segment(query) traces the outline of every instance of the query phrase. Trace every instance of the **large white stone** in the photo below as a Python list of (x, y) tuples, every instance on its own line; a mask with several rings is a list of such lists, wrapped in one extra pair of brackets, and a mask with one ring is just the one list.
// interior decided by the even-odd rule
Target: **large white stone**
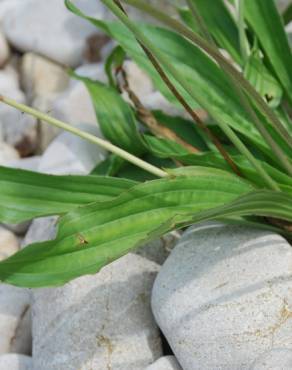
[[(18, 2), (14, 2), (14, 6), (3, 10), (4, 15), (3, 20), (3, 29), (10, 43), (19, 50), (24, 52), (31, 51), (38, 53), (62, 64), (73, 66), (80, 64), (85, 47), (87, 37), (99, 31), (90, 23), (71, 13), (65, 6), (63, 0), (19, 0)], [(77, 0), (73, 2), (91, 16), (103, 17), (106, 12), (105, 8), (99, 1), (83, 0)]]
[(254, 363), (250, 369), (251, 370), (288, 370), (292, 369), (292, 349), (282, 348), (277, 348), (270, 351), (268, 351), (261, 355)]
[(31, 156), (33, 157), (22, 158), (8, 161), (5, 165), (8, 167), (27, 170), (33, 171), (37, 171), (40, 163), (41, 157), (42, 156)]
[(254, 360), (263, 352), (279, 347), (292, 348), (292, 294), (292, 248), (282, 237), (271, 232), (263, 231), (240, 227), (213, 225), (200, 225), (187, 231), (164, 264), (155, 282), (152, 299), (152, 308), (158, 324), (165, 335), (176, 357), (184, 370), (205, 370), (222, 369), (226, 370), (249, 369)]
[(30, 314), (30, 293), (28, 290), (22, 289), (12, 286), (1, 284), (0, 289), (0, 354), (11, 352), (15, 352), (27, 354), (31, 352), (31, 337)]
[(5, 259), (17, 252), (19, 249), (19, 244), (18, 240), (14, 234), (10, 231), (0, 225), (0, 261)]
[(21, 66), (21, 75), (22, 85), (26, 93), (31, 99), (36, 97), (43, 96), (63, 91), (67, 86), (69, 82), (69, 77), (64, 68), (61, 66), (39, 55), (30, 52), (23, 55)]
[(79, 278), (60, 288), (39, 290), (34, 292), (33, 314), (33, 343), (34, 369), (51, 370), (96, 370), (105, 369), (128, 370), (143, 370), (162, 354), (159, 332), (153, 319), (150, 308), (150, 294), (153, 282), (158, 269), (156, 264), (136, 255), (130, 254), (109, 265), (96, 275)]
[(152, 365), (148, 366), (145, 370), (182, 370), (182, 369), (178, 363), (174, 356), (164, 356), (166, 357), (162, 357), (156, 361)]
[(31, 357), (19, 354), (6, 354), (0, 356), (0, 370), (32, 370), (32, 361)]
[[(43, 155), (42, 159), (39, 166), (39, 171), (41, 172), (55, 174), (88, 174), (96, 165), (100, 161), (104, 159), (104, 151), (97, 146), (68, 132), (62, 132), (49, 146)], [(99, 128), (96, 126), (88, 124), (78, 125), (79, 128), (97, 136), (100, 136)]]
[[(23, 144), (25, 142), (27, 146), (34, 147), (37, 136), (36, 126), (36, 120), (33, 118), (5, 104), (0, 102), (0, 139), (4, 140), (8, 143), (15, 146)], [(27, 103), (26, 98), (23, 92), (20, 90), (17, 72), (9, 65), (0, 71), (0, 89), (1, 95), (3, 95), (13, 99), (20, 103)]]
[(9, 145), (5, 143), (0, 141), (0, 165), (6, 165), (8, 162), (19, 159), (19, 155), (17, 151), (12, 147)]
[(6, 39), (0, 28), (0, 67), (2, 67), (8, 59), (10, 55), (10, 49)]

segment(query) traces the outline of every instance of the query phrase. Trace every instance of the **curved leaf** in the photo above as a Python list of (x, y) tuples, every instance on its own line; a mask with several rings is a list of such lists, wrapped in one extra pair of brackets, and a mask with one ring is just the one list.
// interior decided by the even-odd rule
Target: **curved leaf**
[[(245, 110), (238, 95), (229, 79), (216, 63), (204, 53), (201, 49), (173, 31), (156, 26), (133, 22), (154, 46), (167, 56), (172, 65), (180, 74), (182, 80), (189, 81), (192, 85), (196, 87), (193, 92), (198, 103), (217, 121), (223, 124), (227, 124), (245, 137), (273, 161), (277, 159), (266, 144), (250, 119), (249, 115)], [(88, 20), (104, 31), (111, 37), (116, 40), (132, 59), (151, 76), (154, 81), (160, 81), (159, 89), (169, 97), (169, 93), (160, 77), (157, 73), (133, 35), (124, 25), (119, 22), (111, 22), (103, 21), (88, 17), (75, 7), (70, 0), (66, 0), (66, 4), (71, 11), (80, 16)], [(165, 72), (184, 97), (193, 108), (195, 101), (189, 95), (165, 68)], [(268, 127), (271, 132), (275, 131), (265, 118), (259, 117)]]
[(49, 215), (56, 215), (63, 214), (70, 211), (79, 206), (98, 201), (103, 201), (111, 199), (115, 197), (125, 190), (136, 184), (136, 182), (129, 180), (98, 176), (61, 176), (42, 174), (23, 170), (4, 167), (0, 166), (0, 221), (6, 223), (19, 223), (37, 217)]
[(27, 247), (10, 258), (0, 263), (0, 277), (2, 281), (22, 286), (36, 287), (62, 284), (73, 278), (86, 274), (96, 272), (107, 263), (121, 256), (142, 243), (172, 229), (177, 225), (191, 220), (195, 213), (214, 207), (220, 206), (230, 202), (239, 196), (252, 190), (250, 185), (236, 177), (223, 171), (203, 168), (193, 168), (190, 176), (181, 176), (151, 181), (133, 187), (116, 198), (110, 201), (98, 202), (76, 209), (60, 219), (58, 234), (56, 240), (43, 243), (37, 243)]

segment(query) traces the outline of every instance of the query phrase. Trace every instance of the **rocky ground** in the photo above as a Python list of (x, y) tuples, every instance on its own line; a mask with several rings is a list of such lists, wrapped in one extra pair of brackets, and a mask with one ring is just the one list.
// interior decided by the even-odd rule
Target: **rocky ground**
[[(170, 234), (111, 264), (95, 275), (82, 277), (58, 288), (28, 290), (0, 284), (0, 370), (139, 370), (292, 369), (292, 284), (291, 279), (292, 251), (290, 245), (281, 237), (273, 233), (217, 224), (208, 224), (189, 228), (182, 237), (177, 233)], [(68, 12), (60, 0), (0, 0), (0, 93), (6, 95), (95, 134), (101, 136), (89, 95), (82, 83), (67, 77), (66, 66), (77, 68), (77, 73), (95, 79), (106, 81), (103, 61), (113, 45), (91, 25)], [(87, 174), (107, 155), (97, 147), (69, 134), (64, 133), (0, 103), (0, 165), (26, 169), (53, 174)], [(50, 217), (19, 225), (0, 225), (0, 261), (33, 242), (50, 239), (55, 236), (55, 218)], [(148, 108), (158, 108), (170, 113), (177, 113), (153, 86), (151, 82), (137, 66), (129, 61), (126, 66), (132, 88)], [(78, 0), (76, 4), (92, 15), (111, 17), (98, 1)]]

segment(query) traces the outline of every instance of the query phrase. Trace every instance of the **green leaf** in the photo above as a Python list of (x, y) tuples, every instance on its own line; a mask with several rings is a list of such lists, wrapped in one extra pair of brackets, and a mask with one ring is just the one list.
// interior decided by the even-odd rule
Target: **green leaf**
[(278, 107), (281, 102), (282, 97), (283, 93), (281, 86), (277, 80), (270, 72), (265, 66), (264, 63), (259, 54), (259, 50), (253, 50), (248, 59), (246, 64), (244, 68), (244, 75), (247, 80), (252, 84), (260, 95), (267, 100), (268, 104), (273, 108)]
[(278, 12), (273, 0), (245, 0), (245, 15), (248, 22), (251, 26), (256, 34), (269, 61), (273, 68), (275, 74), (278, 78), (286, 92), (287, 96), (292, 103), (292, 71), (291, 67), (292, 63), (292, 57), (291, 52), (283, 24), (283, 22)]
[(222, 0), (192, 0), (195, 6), (211, 34), (219, 46), (227, 51), (238, 64), (242, 63), (241, 53), (239, 39), (239, 34), (238, 29), (234, 20)]
[(112, 69), (115, 69), (123, 65), (124, 60), (126, 56), (124, 51), (118, 44), (112, 51), (106, 60), (105, 65), (105, 71), (108, 77), (109, 82), (110, 86), (116, 88), (116, 84), (115, 79), (112, 73)]
[(99, 124), (103, 134), (110, 142), (134, 154), (141, 154), (144, 150), (143, 143), (137, 127), (136, 120), (133, 112), (129, 105), (122, 98), (115, 88), (107, 86), (99, 81), (94, 81), (90, 79), (73, 74), (76, 78), (84, 82), (91, 96)]
[(198, 33), (199, 33), (199, 28), (196, 22), (195, 21), (193, 16), (189, 9), (186, 7), (178, 7), (178, 12), (181, 19), (186, 25), (194, 31)]
[(122, 158), (114, 154), (111, 154), (103, 161), (98, 164), (91, 173), (91, 175), (108, 176), (116, 176), (116, 175), (119, 171), (127, 162)]
[[(60, 219), (58, 232), (56, 240), (43, 243), (32, 244), (8, 259), (0, 263), (0, 281), (21, 286), (35, 287), (59, 285), (84, 274), (96, 273), (103, 266), (125, 254), (142, 243), (157, 237), (185, 222), (189, 222), (198, 212), (226, 204), (234, 200), (239, 196), (252, 190), (251, 186), (237, 177), (219, 170), (199, 168), (192, 168), (191, 175), (179, 176), (167, 179), (156, 180), (137, 185), (111, 201), (97, 202), (87, 206), (81, 207), (69, 213)], [(177, 176), (175, 171), (172, 176)]]
[[(241, 102), (228, 78), (215, 62), (204, 53), (200, 48), (189, 42), (183, 37), (172, 31), (155, 26), (135, 23), (146, 37), (162, 52), (166, 55), (168, 59), (180, 74), (182, 79), (188, 81), (195, 87), (196, 101), (218, 121), (223, 122), (242, 134), (247, 138), (268, 156), (274, 157), (251, 121), (249, 115), (242, 106)], [(130, 57), (134, 59), (136, 63), (146, 70), (151, 77), (156, 81), (157, 79), (161, 80), (133, 35), (124, 25), (119, 22), (109, 22), (97, 20), (86, 16), (73, 6), (69, 0), (65, 1), (70, 10), (88, 20), (103, 30), (120, 44)], [(178, 83), (169, 75), (169, 77), (193, 108), (194, 106), (194, 101)]]
[(204, 151), (208, 149), (209, 142), (210, 140), (202, 130), (198, 129), (195, 122), (186, 119), (179, 116), (170, 116), (160, 111), (153, 111), (154, 116), (161, 125), (165, 126), (170, 129), (186, 142), (202, 151)]
[(0, 166), (0, 221), (7, 223), (19, 223), (37, 217), (49, 215), (57, 215), (66, 213), (79, 206), (98, 201), (103, 201), (111, 199), (115, 197), (125, 190), (137, 183), (129, 180), (106, 177), (90, 176), (59, 176), (42, 174), (18, 169), (7, 168)]

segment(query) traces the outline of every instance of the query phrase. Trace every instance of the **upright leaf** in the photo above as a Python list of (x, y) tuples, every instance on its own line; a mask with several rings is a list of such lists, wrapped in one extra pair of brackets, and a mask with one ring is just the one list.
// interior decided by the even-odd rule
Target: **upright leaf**
[(143, 152), (143, 143), (140, 135), (139, 135), (135, 117), (133, 112), (129, 105), (124, 101), (115, 88), (107, 86), (99, 81), (94, 81), (90, 79), (73, 74), (75, 77), (84, 82), (91, 96), (97, 118), (103, 134), (110, 142), (134, 154), (139, 154)]
[(291, 52), (281, 17), (278, 13), (275, 4), (273, 0), (245, 0), (245, 15), (248, 22), (249, 22), (261, 44), (266, 55), (273, 68), (275, 74), (278, 78), (286, 92), (288, 98), (292, 103), (292, 71), (291, 67), (292, 63), (292, 56)]
[(239, 37), (238, 29), (235, 22), (230, 13), (225, 5), (223, 0), (191, 0), (194, 4), (199, 13), (207, 27), (209, 32), (213, 37), (219, 46), (229, 52), (232, 57), (238, 64), (242, 63), (240, 48)]

